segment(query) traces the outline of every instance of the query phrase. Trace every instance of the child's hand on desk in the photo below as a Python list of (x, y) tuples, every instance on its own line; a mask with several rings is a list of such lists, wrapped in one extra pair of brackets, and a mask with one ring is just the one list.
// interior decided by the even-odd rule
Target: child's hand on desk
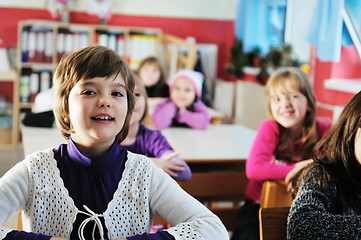
[(288, 183), (287, 191), (291, 191), (292, 187), (292, 180), (301, 169), (305, 167), (309, 164), (313, 162), (313, 159), (307, 159), (309, 160), (304, 160), (296, 163), (294, 166), (294, 167), (287, 175), (285, 179), (285, 182)]
[(181, 153), (178, 151), (176, 152), (174, 152), (162, 157), (163, 158), (151, 158), (157, 166), (163, 169), (163, 171), (164, 171), (172, 177), (177, 177), (178, 175), (174, 172), (172, 171), (184, 171), (185, 162), (171, 161), (171, 159), (179, 155)]

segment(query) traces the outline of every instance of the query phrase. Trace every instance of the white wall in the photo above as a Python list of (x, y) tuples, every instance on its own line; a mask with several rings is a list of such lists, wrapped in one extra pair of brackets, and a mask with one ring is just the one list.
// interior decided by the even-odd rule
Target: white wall
[[(209, 19), (230, 20), (234, 19), (235, 13), (235, 5), (238, 0), (151, 0), (117, 0), (117, 5), (114, 9), (115, 13), (131, 15), (154, 16), (174, 17), (191, 18)], [(9, 7), (34, 8), (45, 8), (47, 0), (0, 0), (0, 6)], [(85, 0), (75, 0), (78, 11), (86, 11), (87, 5)]]

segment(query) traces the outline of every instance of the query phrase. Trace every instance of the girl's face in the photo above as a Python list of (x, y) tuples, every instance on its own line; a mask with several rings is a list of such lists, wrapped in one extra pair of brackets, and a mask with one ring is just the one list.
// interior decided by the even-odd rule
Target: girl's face
[(270, 95), (270, 102), (271, 112), (274, 118), (279, 124), (288, 129), (292, 131), (299, 132), (302, 127), (306, 114), (309, 109), (308, 102), (307, 98), (299, 91), (291, 87), (286, 84), (280, 89), (275, 89)]
[(161, 71), (157, 65), (155, 64), (146, 64), (142, 66), (138, 73), (143, 82), (145, 86), (145, 87), (149, 87), (153, 86), (157, 84), (161, 76)]
[(114, 79), (115, 76), (104, 78), (99, 77), (78, 82), (72, 89), (69, 95), (69, 115), (74, 133), (70, 134), (72, 139), (83, 154), (103, 151), (107, 150), (115, 140), (117, 135), (123, 127), (126, 118), (127, 110), (127, 96), (125, 82), (119, 73), (118, 76)]
[(354, 148), (355, 156), (358, 162), (361, 164), (361, 128), (358, 128), (355, 138), (355, 144)]
[(194, 102), (196, 94), (195, 88), (189, 80), (183, 78), (179, 78), (174, 82), (170, 95), (171, 100), (175, 103), (177, 107), (181, 109), (190, 106)]
[(145, 97), (142, 92), (136, 84), (135, 87), (135, 91), (134, 89), (135, 99), (135, 103), (131, 119), (130, 124), (131, 125), (139, 124), (143, 116), (145, 111), (146, 103)]

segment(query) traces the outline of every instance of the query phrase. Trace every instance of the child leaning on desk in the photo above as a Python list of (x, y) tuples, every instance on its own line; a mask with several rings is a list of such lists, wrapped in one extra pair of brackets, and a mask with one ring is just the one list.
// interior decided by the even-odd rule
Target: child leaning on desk
[(263, 180), (286, 180), (288, 183), (300, 169), (311, 162), (312, 151), (315, 145), (325, 134), (330, 129), (330, 124), (320, 119), (316, 118), (316, 100), (308, 76), (303, 71), (298, 68), (282, 68), (272, 74), (266, 85), (267, 108), (270, 119), (261, 123), (259, 127), (246, 162), (246, 173), (249, 180), (245, 193), (246, 197), (245, 204), (240, 208), (236, 231), (233, 233), (232, 240), (248, 239), (246, 240), (259, 239), (259, 227), (258, 216)]
[(163, 99), (160, 103), (157, 104), (152, 115), (152, 123), (159, 129), (163, 129), (172, 126), (185, 126), (197, 129), (207, 129), (210, 123), (211, 117), (205, 104), (200, 99), (202, 90), (203, 76), (201, 73), (191, 70), (181, 70), (173, 76), (170, 82), (170, 98)]
[(294, 187), (297, 194), (292, 204), (288, 220), (287, 233), (287, 239), (293, 240), (304, 239), (361, 239), (361, 130), (361, 92), (358, 92), (345, 107), (338, 120), (326, 136), (316, 145), (316, 152), (313, 157), (314, 162), (301, 171), (292, 181)]
[(152, 159), (157, 166), (161, 168), (172, 177), (177, 180), (189, 180), (191, 177), (191, 171), (188, 165), (178, 156), (180, 152), (175, 152), (166, 139), (159, 130), (152, 130), (141, 123), (147, 116), (148, 111), (147, 94), (142, 82), (138, 76), (134, 74), (135, 80), (135, 87), (134, 91), (135, 97), (135, 103), (132, 116), (130, 122), (128, 136), (121, 142), (121, 146), (134, 153), (142, 154)]
[[(116, 53), (109, 49), (101, 46), (93, 46), (76, 51), (60, 62), (55, 72), (53, 81), (54, 101), (54, 111), (57, 123), (63, 136), (70, 141), (57, 147), (33, 153), (8, 171), (0, 180), (0, 226), (2, 226), (11, 216), (19, 211), (23, 211), (23, 220), (24, 232), (0, 227), (0, 235), (0, 239), (165, 239), (228, 239), (228, 234), (218, 217), (180, 188), (174, 180), (145, 156), (132, 153), (120, 147), (119, 144), (127, 135), (134, 103), (134, 80), (132, 72)], [(166, 230), (151, 234), (147, 234), (151, 228), (154, 216), (164, 218), (172, 227)]]

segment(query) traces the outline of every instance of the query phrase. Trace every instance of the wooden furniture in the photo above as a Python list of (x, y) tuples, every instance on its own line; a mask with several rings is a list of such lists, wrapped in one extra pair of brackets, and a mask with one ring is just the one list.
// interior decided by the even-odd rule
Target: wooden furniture
[[(129, 65), (131, 69), (136, 70), (143, 59), (150, 56), (158, 57), (161, 63), (166, 62), (167, 67), (176, 66), (176, 70), (181, 69), (193, 69), (197, 60), (197, 53), (196, 44), (189, 43), (183, 39), (165, 33), (159, 28), (121, 26), (109, 26), (85, 24), (73, 24), (42, 20), (27, 20), (25, 21), (20, 21), (18, 27), (17, 68), (17, 73), (18, 77), (14, 80), (17, 92), (13, 95), (19, 103), (14, 108), (14, 112), (18, 112), (22, 110), (30, 110), (34, 101), (36, 94), (51, 87), (51, 82), (52, 74), (62, 57), (72, 52), (87, 46), (96, 45), (102, 45), (110, 48), (117, 52)], [(170, 51), (170, 45), (175, 46), (174, 50)]]
[[(19, 87), (17, 83), (17, 75), (15, 71), (8, 72), (0, 72), (0, 86), (4, 84), (11, 84), (13, 89), (12, 94), (6, 97), (12, 98), (12, 108), (9, 112), (2, 116), (0, 114), (0, 119), (5, 118), (12, 117), (12, 121), (11, 126), (6, 126), (7, 127), (0, 126), (0, 148), (12, 148), (16, 146), (18, 142), (19, 126), (18, 122), (19, 118), (18, 114), (19, 100), (18, 98), (19, 94)], [(8, 92), (3, 94), (9, 94)], [(6, 119), (4, 119), (4, 123), (5, 122)]]
[(261, 200), (260, 204), (261, 208), (278, 207), (287, 207), (291, 206), (293, 200), (292, 196), (292, 192), (288, 192), (287, 189), (287, 184), (283, 181), (273, 181), (267, 180), (269, 181), (264, 181), (262, 191)]
[(163, 34), (163, 43), (167, 60), (169, 72), (170, 76), (174, 75), (178, 70), (185, 69), (194, 69), (195, 66), (198, 59), (197, 46), (185, 40), (172, 35), (167, 34)]
[(19, 212), (18, 215), (18, 221), (17, 230), (19, 231), (23, 230), (22, 216), (22, 212)]
[(289, 212), (289, 207), (277, 207), (273, 208), (260, 208), (259, 212), (260, 232), (260, 240), (285, 240), (287, 236), (287, 219)]
[(234, 230), (236, 225), (238, 212), (241, 203), (244, 199), (244, 192), (248, 182), (245, 172), (245, 162), (256, 132), (240, 125), (222, 124), (218, 125), (210, 125), (208, 130), (199, 130), (184, 128), (171, 128), (162, 130), (163, 135), (165, 136), (173, 148), (181, 152), (180, 156), (185, 160), (192, 170), (192, 178), (188, 181), (179, 183), (183, 189), (203, 203), (220, 218), (228, 230)]

